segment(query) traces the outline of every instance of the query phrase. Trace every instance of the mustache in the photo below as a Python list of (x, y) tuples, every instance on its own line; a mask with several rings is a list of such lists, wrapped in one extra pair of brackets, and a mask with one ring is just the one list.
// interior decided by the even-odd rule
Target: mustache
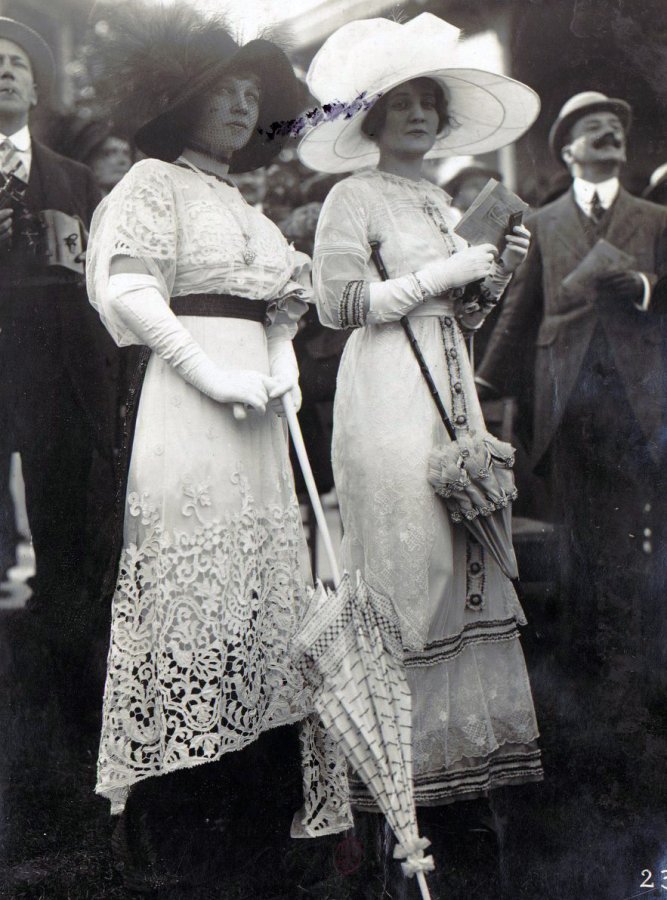
[(606, 146), (612, 146), (618, 149), (622, 149), (623, 145), (623, 141), (612, 132), (607, 132), (593, 141), (592, 145), (596, 150)]

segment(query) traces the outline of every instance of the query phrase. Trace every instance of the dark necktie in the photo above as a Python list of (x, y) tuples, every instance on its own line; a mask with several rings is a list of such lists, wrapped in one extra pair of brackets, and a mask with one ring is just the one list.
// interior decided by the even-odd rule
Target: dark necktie
[(592, 197), (590, 207), (590, 216), (596, 224), (600, 222), (604, 214), (605, 210), (601, 202), (597, 191), (595, 191)]
[(5, 139), (0, 142), (0, 171), (6, 175), (12, 175), (21, 181), (27, 184), (29, 178), (27, 170), (19, 155), (15, 146), (9, 139)]

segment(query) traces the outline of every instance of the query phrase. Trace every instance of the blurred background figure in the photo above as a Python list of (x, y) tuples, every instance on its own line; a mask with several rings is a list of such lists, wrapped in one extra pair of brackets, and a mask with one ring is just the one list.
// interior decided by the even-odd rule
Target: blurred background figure
[(83, 144), (78, 154), (72, 154), (73, 158), (78, 159), (90, 167), (100, 190), (105, 195), (115, 186), (129, 169), (133, 162), (132, 150), (128, 141), (112, 133), (103, 134), (106, 129), (103, 123), (93, 122), (79, 138)]
[(667, 206), (667, 162), (656, 168), (650, 176), (649, 183), (647, 187), (642, 194), (643, 198), (652, 202)]
[(262, 169), (251, 172), (241, 173), (234, 174), (231, 178), (248, 204), (256, 208), (259, 212), (263, 212), (263, 206), (267, 188), (267, 178), (265, 169)]
[(61, 154), (82, 163), (90, 168), (102, 195), (107, 195), (130, 168), (134, 160), (134, 154), (130, 143), (110, 121), (100, 118), (85, 118), (78, 114), (61, 117), (52, 134), (51, 143)]
[(281, 160), (266, 169), (266, 189), (263, 199), (263, 213), (278, 225), (295, 209), (301, 205), (302, 201), (301, 185), (311, 173), (296, 159)]
[(490, 178), (502, 182), (502, 176), (500, 172), (492, 168), (480, 165), (475, 164), (465, 167), (441, 186), (451, 197), (451, 206), (462, 214), (467, 210)]

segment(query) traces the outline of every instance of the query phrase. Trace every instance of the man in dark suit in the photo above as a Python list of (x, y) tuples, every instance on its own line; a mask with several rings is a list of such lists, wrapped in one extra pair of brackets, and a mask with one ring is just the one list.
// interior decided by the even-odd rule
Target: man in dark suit
[[(525, 396), (528, 385), (533, 407), (532, 456), (535, 466), (548, 472), (555, 507), (563, 524), (563, 573), (565, 598), (561, 642), (571, 665), (614, 673), (626, 683), (641, 679), (646, 660), (646, 635), (655, 624), (662, 587), (664, 464), (665, 460), (663, 319), (652, 305), (652, 289), (658, 276), (667, 271), (667, 210), (629, 195), (619, 184), (618, 176), (625, 159), (631, 109), (626, 102), (590, 90), (572, 97), (563, 107), (549, 135), (552, 151), (567, 167), (574, 181), (569, 192), (527, 219), (533, 237), (530, 253), (511, 288), (477, 376), (481, 398), (495, 390)], [(601, 238), (613, 245), (610, 257), (619, 259), (573, 286), (568, 279)], [(532, 373), (519, 367), (534, 347)]]
[(11, 176), (11, 198), (5, 194), (0, 209), (0, 366), (3, 372), (0, 399), (0, 461), (3, 480), (7, 478), (10, 452), (21, 451), (27, 506), (36, 558), (32, 605), (66, 629), (84, 623), (71, 621), (70, 614), (83, 618), (86, 613), (80, 602), (87, 575), (87, 514), (89, 479), (94, 455), (108, 461), (97, 470), (97, 477), (108, 481), (107, 495), (111, 495), (111, 460), (115, 414), (115, 358), (112, 345), (87, 300), (83, 274), (61, 265), (47, 265), (43, 247), (44, 231), (40, 211), (55, 210), (80, 220), (86, 229), (100, 197), (90, 170), (53, 152), (30, 135), (29, 114), (54, 77), (54, 61), (47, 45), (37, 33), (15, 20), (0, 17), (0, 169), (5, 178)]

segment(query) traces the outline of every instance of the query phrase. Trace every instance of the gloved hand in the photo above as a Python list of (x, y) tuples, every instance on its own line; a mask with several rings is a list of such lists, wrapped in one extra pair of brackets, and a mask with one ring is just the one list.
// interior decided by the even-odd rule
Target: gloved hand
[(531, 234), (529, 230), (523, 225), (519, 225), (514, 227), (513, 231), (505, 237), (506, 244), (499, 261), (501, 270), (504, 274), (510, 275), (514, 273), (518, 267), (525, 259), (529, 251)]
[(596, 280), (597, 294), (597, 299), (600, 304), (605, 305), (611, 303), (627, 308), (631, 304), (638, 304), (642, 302), (644, 291), (644, 282), (638, 271), (627, 271), (600, 275)]
[(419, 269), (415, 273), (426, 294), (430, 296), (441, 294), (453, 288), (462, 287), (470, 283), (484, 278), (492, 271), (497, 254), (496, 248), (490, 242), (458, 251), (448, 258), (439, 259)]
[(460, 251), (447, 258), (439, 259), (425, 265), (414, 273), (381, 282), (373, 282), (369, 284), (369, 307), (365, 321), (371, 324), (397, 321), (421, 303), (442, 294), (451, 289), (485, 277), (492, 270), (497, 253), (492, 244), (484, 244), (477, 247), (470, 247)]
[(298, 382), (299, 376), (298, 365), (289, 333), (288, 326), (281, 325), (272, 327), (267, 339), (269, 363), (273, 385), (269, 393), (269, 408), (277, 415), (285, 415), (281, 397), (288, 392), (291, 396), (297, 413), (301, 407), (302, 397)]
[(132, 273), (118, 273), (109, 278), (110, 301), (115, 313), (136, 336), (157, 355), (168, 363), (189, 383), (219, 403), (241, 403), (263, 413), (269, 400), (269, 392), (274, 387), (273, 378), (253, 370), (224, 370), (212, 361), (168, 307), (161, 294), (157, 280), (151, 275)]

